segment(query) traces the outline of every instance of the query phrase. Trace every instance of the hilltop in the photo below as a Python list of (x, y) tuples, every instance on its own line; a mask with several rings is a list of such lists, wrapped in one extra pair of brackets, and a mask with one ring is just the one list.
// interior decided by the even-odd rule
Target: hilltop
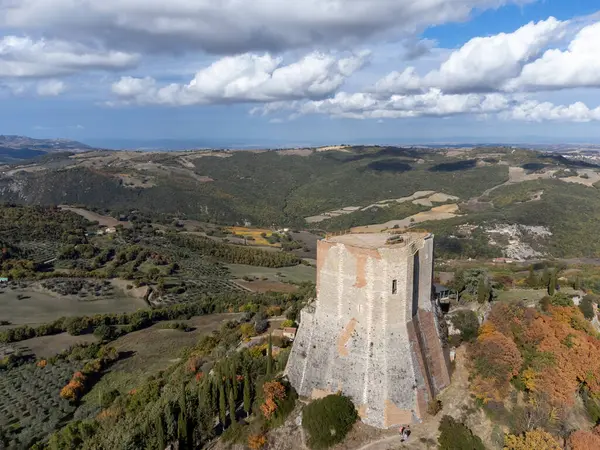
[(0, 163), (16, 163), (46, 155), (46, 154), (64, 152), (78, 152), (90, 150), (91, 147), (83, 143), (66, 139), (36, 139), (24, 136), (10, 135), (0, 135)]
[[(431, 228), (438, 236), (438, 255), (445, 257), (508, 257), (518, 259), (546, 256), (571, 257), (596, 257), (600, 252), (600, 246), (587, 242), (586, 237), (600, 233), (600, 204), (597, 187), (600, 180), (600, 166), (589, 151), (570, 151), (563, 154), (505, 147), (431, 149), (370, 146), (337, 146), (319, 148), (239, 151), (217, 150), (158, 152), (89, 150), (73, 154), (57, 153), (50, 157), (0, 167), (0, 201), (40, 205), (68, 204), (81, 206), (116, 217), (128, 215), (135, 211), (166, 219), (191, 219), (221, 224), (292, 227), (333, 231), (378, 224), (378, 229), (413, 226)], [(76, 147), (77, 143), (60, 141), (61, 148)]]

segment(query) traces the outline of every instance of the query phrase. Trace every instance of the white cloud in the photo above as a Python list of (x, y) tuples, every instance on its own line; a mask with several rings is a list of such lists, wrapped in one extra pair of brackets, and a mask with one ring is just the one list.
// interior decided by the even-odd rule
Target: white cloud
[(526, 4), (537, 0), (282, 0), (172, 0), (166, 4), (161, 0), (0, 0), (0, 27), (40, 31), (45, 35), (72, 38), (83, 41), (90, 39), (105, 43), (108, 48), (122, 48), (156, 52), (191, 50), (201, 50), (221, 54), (232, 54), (256, 51), (279, 51), (294, 48), (324, 45), (330, 47), (360, 43), (376, 35), (412, 35), (429, 26), (468, 19), (472, 11), (499, 7), (506, 4)]
[(591, 109), (582, 102), (577, 102), (570, 105), (555, 105), (549, 102), (541, 102), (530, 100), (532, 101), (526, 101), (516, 106), (509, 111), (503, 112), (500, 117), (507, 120), (515, 120), (533, 122), (553, 121), (568, 122), (581, 122), (600, 121), (600, 107)]
[(451, 54), (438, 70), (433, 70), (423, 77), (419, 76), (414, 68), (410, 67), (401, 72), (392, 72), (377, 82), (374, 88), (376, 92), (386, 95), (438, 88), (451, 93), (474, 92), (490, 92), (501, 90), (506, 81), (519, 75), (524, 65), (539, 56), (544, 49), (552, 42), (563, 38), (567, 24), (552, 17), (547, 20), (535, 23), (531, 22), (512, 33), (501, 33), (493, 36), (473, 38)]
[(28, 37), (10, 36), (5, 36), (0, 39), (0, 77), (24, 78), (29, 77), (50, 77), (70, 74), (84, 70), (118, 70), (131, 67), (139, 61), (139, 55), (115, 51), (107, 51), (91, 48), (80, 44), (58, 40), (34, 40)]
[(36, 91), (38, 95), (43, 96), (57, 96), (63, 93), (66, 89), (65, 83), (59, 80), (47, 80), (38, 83)]
[(293, 115), (318, 114), (323, 114), (337, 117), (359, 119), (393, 119), (428, 116), (445, 117), (461, 114), (483, 114), (496, 113), (506, 110), (511, 105), (511, 99), (499, 94), (444, 94), (438, 89), (432, 89), (424, 94), (408, 95), (395, 95), (384, 100), (372, 93), (349, 93), (341, 92), (329, 99), (314, 101), (281, 102), (254, 109), (253, 114), (269, 114), (289, 110), (293, 111)]
[(553, 49), (549, 50), (540, 58), (532, 62), (524, 67), (520, 76), (511, 81), (508, 85), (510, 89), (532, 91), (559, 89), (578, 87), (600, 87), (600, 22), (582, 28), (571, 42), (566, 50)]
[(368, 61), (369, 53), (365, 52), (339, 59), (331, 55), (313, 52), (296, 62), (284, 66), (282, 58), (269, 55), (246, 54), (223, 58), (198, 72), (188, 84), (171, 84), (160, 88), (153, 78), (142, 78), (124, 77), (112, 85), (112, 92), (123, 101), (127, 103), (150, 104), (159, 104), (176, 106), (234, 102), (272, 102), (299, 99), (319, 99), (334, 94), (342, 85), (347, 78), (362, 67)]

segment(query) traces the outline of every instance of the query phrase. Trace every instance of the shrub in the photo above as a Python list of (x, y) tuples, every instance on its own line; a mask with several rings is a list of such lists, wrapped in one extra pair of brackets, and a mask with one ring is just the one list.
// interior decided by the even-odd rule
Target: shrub
[(549, 296), (545, 296), (540, 300), (540, 304), (542, 311), (547, 312), (549, 311), (549, 307), (551, 306), (552, 302), (551, 298)]
[(256, 332), (255, 333), (255, 328), (252, 324), (248, 323), (245, 323), (240, 326), (240, 330), (244, 338), (248, 338), (254, 336), (255, 336)]
[(479, 321), (476, 313), (470, 310), (462, 310), (454, 314), (451, 318), (452, 325), (456, 328), (461, 332), (461, 337), (463, 341), (470, 341), (474, 340), (477, 336), (479, 328)]
[(584, 406), (589, 417), (594, 423), (600, 423), (600, 401), (590, 392), (588, 388), (584, 386), (582, 389), (581, 394)]
[(434, 398), (429, 401), (427, 405), (427, 413), (433, 416), (437, 415), (442, 409), (442, 403), (440, 399)]
[(281, 328), (291, 327), (293, 327), (295, 326), (295, 322), (292, 320), (288, 319), (283, 322), (282, 321)]
[(572, 299), (568, 295), (558, 292), (560, 293), (557, 293), (551, 297), (551, 302), (553, 306), (557, 306), (570, 307), (574, 306)]
[(260, 450), (266, 443), (266, 438), (265, 436), (261, 434), (262, 435), (250, 435), (248, 439), (248, 445), (251, 450)]
[(358, 418), (358, 414), (353, 403), (348, 397), (341, 395), (331, 395), (314, 401), (304, 408), (302, 415), (302, 425), (309, 435), (308, 442), (311, 448), (320, 449), (329, 447), (343, 440), (346, 435)]
[(92, 333), (101, 341), (107, 341), (113, 339), (115, 331), (115, 329), (113, 326), (102, 324), (95, 328), (94, 332)]
[(440, 435), (438, 439), (438, 446), (439, 450), (463, 450), (467, 449), (472, 450), (486, 450), (481, 439), (473, 434), (470, 429), (450, 416), (446, 415), (443, 416), (439, 426)]
[(255, 332), (258, 334), (264, 333), (268, 328), (269, 324), (267, 320), (266, 319), (264, 320), (257, 320), (255, 323)]
[(113, 390), (106, 392), (102, 393), (100, 399), (100, 406), (104, 409), (108, 408), (120, 394), (118, 390), (114, 389)]
[(89, 327), (89, 323), (85, 318), (77, 317), (70, 317), (65, 320), (65, 327), (67, 332), (71, 335), (75, 336), (80, 335), (87, 331)]
[(590, 320), (593, 319), (594, 315), (594, 310), (593, 306), (594, 298), (589, 295), (585, 295), (579, 304), (579, 308), (585, 317), (585, 318)]

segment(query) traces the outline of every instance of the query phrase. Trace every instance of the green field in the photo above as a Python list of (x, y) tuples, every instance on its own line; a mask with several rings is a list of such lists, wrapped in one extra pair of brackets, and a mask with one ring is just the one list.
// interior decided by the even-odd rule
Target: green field
[(9, 322), (13, 325), (37, 325), (50, 322), (64, 316), (74, 316), (110, 313), (132, 312), (138, 309), (147, 307), (143, 300), (122, 294), (109, 297), (83, 300), (75, 296), (62, 296), (39, 291), (32, 287), (15, 289), (5, 288), (0, 292), (0, 318)]
[[(548, 294), (546, 290), (542, 289), (537, 290), (533, 289), (513, 289), (506, 291), (500, 291), (498, 294), (498, 301), (502, 301), (506, 302), (523, 300), (528, 301), (538, 301)], [(559, 291), (568, 295), (583, 294), (579, 291), (576, 291), (570, 287), (565, 287)]]
[(310, 282), (315, 282), (316, 278), (316, 271), (315, 267), (303, 265), (299, 265), (291, 267), (279, 268), (268, 268), (237, 264), (228, 264), (227, 267), (228, 267), (233, 278), (243, 278), (244, 276), (260, 278), (265, 277), (273, 281), (287, 281), (295, 283)]
[(59, 333), (61, 334), (37, 337), (19, 342), (13, 345), (18, 349), (26, 354), (32, 354), (37, 358), (49, 358), (75, 345), (93, 343), (98, 341), (93, 334), (74, 336), (70, 335), (67, 333)]
[(234, 320), (240, 317), (240, 314), (217, 314), (205, 316), (194, 317), (184, 322), (195, 329), (188, 332), (163, 328), (170, 322), (163, 322), (152, 326), (146, 329), (134, 332), (124, 336), (111, 343), (118, 351), (131, 355), (115, 363), (83, 400), (94, 405), (101, 394), (115, 389), (125, 393), (139, 385), (144, 379), (165, 369), (179, 361), (181, 351), (185, 348), (195, 345), (200, 337), (220, 328), (221, 324), (227, 320)]

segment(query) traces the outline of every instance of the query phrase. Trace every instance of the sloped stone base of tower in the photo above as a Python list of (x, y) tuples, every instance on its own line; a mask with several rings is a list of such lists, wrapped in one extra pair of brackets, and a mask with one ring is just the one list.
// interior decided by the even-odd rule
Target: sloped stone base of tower
[(387, 428), (419, 421), (425, 415), (427, 402), (450, 383), (448, 364), (440, 339), (436, 309), (431, 300), (431, 281), (433, 257), (433, 241), (429, 236), (406, 239), (405, 245), (381, 245), (376, 248), (360, 246), (349, 247), (348, 242), (319, 241), (317, 301), (302, 311), (300, 325), (285, 372), (289, 380), (300, 395), (313, 398), (318, 398), (339, 392), (352, 398), (364, 423), (380, 428)]

